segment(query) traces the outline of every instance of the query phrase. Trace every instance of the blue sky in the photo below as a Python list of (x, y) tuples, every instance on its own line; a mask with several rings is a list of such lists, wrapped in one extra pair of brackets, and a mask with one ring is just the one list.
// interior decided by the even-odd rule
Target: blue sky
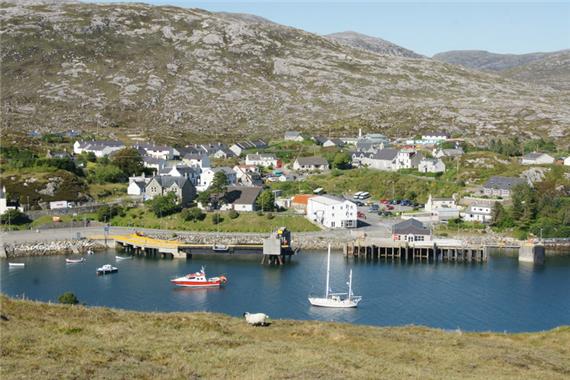
[(552, 51), (570, 48), (570, 1), (549, 2), (507, 1), (498, 2), (486, 1), (473, 2), (461, 1), (442, 3), (424, 1), (376, 2), (317, 1), (305, 2), (296, 0), (287, 2), (266, 0), (251, 2), (168, 0), (146, 0), (152, 4), (166, 4), (187, 7), (196, 7), (213, 11), (223, 11), (255, 14), (279, 23), (303, 29), (310, 32), (321, 34), (350, 30), (382, 38), (425, 55), (430, 56), (438, 52), (450, 50), (476, 49), (502, 53), (525, 53), (539, 51)]

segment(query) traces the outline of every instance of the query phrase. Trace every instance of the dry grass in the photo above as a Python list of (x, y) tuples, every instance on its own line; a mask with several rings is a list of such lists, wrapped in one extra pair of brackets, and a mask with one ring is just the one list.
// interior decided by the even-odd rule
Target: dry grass
[(196, 378), (239, 378), (252, 379), (301, 378), (305, 379), (384, 378), (396, 379), (407, 378), (563, 379), (570, 377), (570, 327), (564, 327), (542, 333), (507, 335), (502, 334), (445, 332), (421, 327), (379, 328), (333, 323), (275, 320), (270, 327), (250, 327), (241, 319), (219, 314), (199, 313), (138, 313), (101, 308), (55, 305), (9, 299), (2, 296), (2, 314), (9, 317), (9, 321), (1, 321), (1, 379), (126, 378), (148, 379), (167, 378), (187, 379)]

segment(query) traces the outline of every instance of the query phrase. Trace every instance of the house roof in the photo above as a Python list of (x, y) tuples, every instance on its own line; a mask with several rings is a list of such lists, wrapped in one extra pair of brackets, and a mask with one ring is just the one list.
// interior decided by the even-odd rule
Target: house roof
[(387, 148), (386, 149), (382, 149), (371, 155), (370, 159), (381, 160), (386, 160), (391, 161), (396, 158), (397, 155), (399, 151), (397, 149)]
[(344, 202), (348, 200), (339, 197), (328, 195), (320, 195), (322, 196), (317, 196), (310, 198), (310, 202), (315, 202), (330, 206), (332, 206), (344, 203)]
[(247, 160), (276, 160), (276, 156), (273, 154), (248, 154), (246, 157)]
[(296, 131), (286, 131), (285, 133), (285, 137), (297, 137), (301, 135), (301, 133)]
[(313, 136), (313, 138), (312, 138), (316, 143), (321, 145), (329, 139), (323, 136)]
[(99, 150), (103, 150), (103, 149), (108, 147), (115, 148), (119, 148), (124, 146), (123, 142), (117, 141), (106, 141), (100, 140), (102, 141), (78, 141), (80, 148), (84, 149)]
[(406, 220), (392, 226), (392, 233), (395, 235), (405, 235), (409, 234), (420, 235), (430, 235), (430, 231), (423, 223), (416, 219), (413, 218)]
[(492, 176), (483, 186), (484, 188), (501, 189), (505, 190), (509, 190), (514, 187), (518, 185), (526, 183), (525, 179), (513, 177), (496, 176)]
[(309, 194), (298, 194), (292, 197), (292, 203), (306, 205), (308, 204), (308, 200), (311, 198), (315, 197), (317, 195)]
[(233, 186), (229, 186), (227, 189), (226, 196), (225, 196), (227, 201), (232, 204), (242, 204), (249, 205), (254, 204), (257, 198), (262, 191), (262, 187)]
[(145, 189), (146, 185), (146, 182), (143, 180), (134, 180), (136, 181), (132, 181), (129, 185), (134, 184), (140, 189), (142, 190)]
[(530, 160), (535, 160), (545, 155), (549, 156), (547, 155), (549, 154), (537, 152), (531, 152), (533, 153), (529, 153), (524, 156), (523, 155), (523, 159)]
[(185, 177), (176, 177), (167, 175), (165, 176), (156, 176), (152, 178), (152, 179), (149, 183), (153, 182), (152, 181), (152, 180), (156, 180), (163, 188), (168, 188), (172, 186), (175, 182), (181, 188), (188, 182), (189, 182), (187, 178)]
[(317, 166), (328, 165), (328, 161), (322, 157), (314, 156), (316, 157), (300, 157), (295, 161), (297, 161), (299, 165), (306, 166)]
[(220, 171), (225, 173), (226, 175), (231, 174), (235, 174), (234, 170), (232, 168), (228, 167), (217, 167), (212, 169), (213, 173), (220, 172)]

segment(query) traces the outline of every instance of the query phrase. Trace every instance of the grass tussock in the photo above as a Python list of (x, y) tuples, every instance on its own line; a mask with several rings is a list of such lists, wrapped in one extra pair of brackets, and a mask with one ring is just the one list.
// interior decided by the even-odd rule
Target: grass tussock
[(251, 327), (242, 319), (219, 314), (203, 313), (140, 313), (102, 308), (56, 305), (11, 299), (1, 296), (2, 314), (10, 319), (1, 321), (1, 348), (0, 363), (3, 379), (120, 378), (154, 379), (165, 378), (233, 378), (256, 379), (300, 378), (305, 379), (386, 378), (395, 379), (408, 378), (561, 379), (570, 377), (570, 327), (562, 327), (548, 332), (510, 335), (505, 334), (448, 332), (420, 327), (381, 328), (322, 322), (275, 320), (268, 328)]

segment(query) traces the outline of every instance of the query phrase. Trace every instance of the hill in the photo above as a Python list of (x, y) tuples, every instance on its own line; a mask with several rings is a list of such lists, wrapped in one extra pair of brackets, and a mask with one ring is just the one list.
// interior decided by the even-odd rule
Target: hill
[(4, 2), (0, 4), (0, 20), (3, 29), (1, 63), (3, 131), (54, 131), (78, 129), (113, 137), (134, 133), (169, 143), (283, 135), (284, 130), (297, 129), (317, 133), (325, 131), (335, 134), (356, 134), (358, 128), (400, 136), (443, 129), (453, 134), (484, 139), (489, 135), (550, 136), (563, 143), (570, 140), (570, 94), (547, 88), (538, 88), (508, 79), (431, 60), (377, 54), (348, 46), (301, 30), (245, 17), (194, 9), (138, 4), (56, 4), (26, 5)]
[(366, 378), (424, 378), (519, 379), (523, 378), (562, 379), (570, 374), (570, 365), (567, 360), (570, 344), (570, 328), (563, 327), (547, 332), (524, 334), (507, 334), (448, 332), (420, 327), (379, 328), (328, 322), (276, 320), (268, 327), (250, 327), (243, 319), (209, 313), (141, 313), (101, 308), (55, 305), (10, 299), (1, 296), (2, 315), (10, 319), (0, 321), (2, 331), (0, 364), (4, 378), (33, 378), (39, 376), (53, 378), (187, 378), (239, 378), (268, 379), (325, 378), (329, 379)]
[(570, 50), (566, 50), (548, 53), (510, 54), (498, 54), (485, 51), (469, 50), (464, 51), (451, 51), (437, 54), (433, 56), (433, 59), (474, 69), (479, 70), (496, 72), (510, 78), (526, 82), (550, 86), (557, 89), (570, 90)]
[(391, 42), (379, 38), (366, 35), (351, 31), (347, 31), (345, 32), (335, 33), (326, 35), (325, 37), (352, 47), (358, 48), (384, 55), (388, 55), (412, 58), (422, 58), (424, 57), (410, 50), (404, 48)]

